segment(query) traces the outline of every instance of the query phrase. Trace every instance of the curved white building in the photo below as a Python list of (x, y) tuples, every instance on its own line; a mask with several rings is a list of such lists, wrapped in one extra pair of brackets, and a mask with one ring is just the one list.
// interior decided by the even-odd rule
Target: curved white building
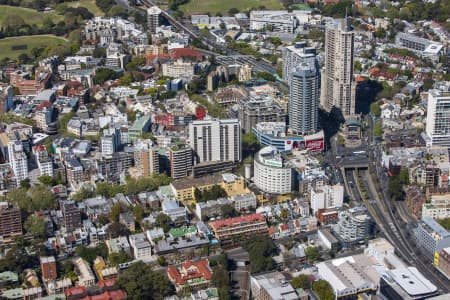
[(292, 192), (292, 183), (293, 179), (291, 167), (286, 160), (283, 159), (278, 151), (275, 147), (269, 146), (260, 150), (257, 154), (254, 161), (254, 182), (259, 189), (264, 192), (274, 194), (286, 194)]

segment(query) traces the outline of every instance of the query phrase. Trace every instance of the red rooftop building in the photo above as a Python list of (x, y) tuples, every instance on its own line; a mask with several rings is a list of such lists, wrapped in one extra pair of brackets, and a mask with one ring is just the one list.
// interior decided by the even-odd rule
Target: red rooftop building
[(195, 261), (191, 260), (186, 260), (179, 269), (175, 266), (169, 266), (167, 269), (167, 273), (169, 278), (176, 288), (177, 292), (181, 292), (188, 287), (194, 290), (199, 290), (208, 287), (209, 284), (212, 277), (212, 270), (207, 259), (203, 260), (199, 260)]
[(223, 248), (229, 248), (238, 247), (242, 241), (246, 240), (248, 237), (256, 235), (268, 235), (268, 228), (267, 223), (265, 217), (261, 214), (250, 214), (252, 215), (243, 216), (210, 222), (209, 225), (212, 229), (216, 237), (220, 242)]

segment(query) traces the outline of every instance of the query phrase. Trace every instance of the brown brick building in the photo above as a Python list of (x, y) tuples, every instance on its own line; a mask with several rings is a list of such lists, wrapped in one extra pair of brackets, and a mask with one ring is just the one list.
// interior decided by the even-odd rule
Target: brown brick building
[(17, 208), (6, 202), (0, 202), (0, 237), (1, 235), (0, 241), (7, 242), (12, 241), (16, 236), (20, 236), (23, 234), (20, 210)]
[(40, 257), (40, 262), (42, 273), (42, 278), (44, 281), (55, 280), (56, 280), (58, 276), (57, 274), (57, 270), (55, 258), (53, 256), (49, 256), (47, 257)]

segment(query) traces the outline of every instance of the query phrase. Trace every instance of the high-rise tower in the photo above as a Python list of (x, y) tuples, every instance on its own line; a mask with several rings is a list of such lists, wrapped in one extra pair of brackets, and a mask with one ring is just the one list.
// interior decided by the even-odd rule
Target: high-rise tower
[(341, 110), (344, 116), (355, 114), (355, 83), (353, 79), (354, 61), (354, 34), (347, 18), (334, 21), (326, 26), (325, 39), (325, 65), (322, 76), (321, 93), (321, 105), (328, 111), (335, 107)]
[(317, 131), (318, 123), (319, 88), (320, 75), (318, 65), (316, 62), (304, 62), (295, 69), (291, 76), (290, 85), (290, 92), (288, 109), (289, 117), (289, 126), (292, 133), (302, 135), (315, 133)]

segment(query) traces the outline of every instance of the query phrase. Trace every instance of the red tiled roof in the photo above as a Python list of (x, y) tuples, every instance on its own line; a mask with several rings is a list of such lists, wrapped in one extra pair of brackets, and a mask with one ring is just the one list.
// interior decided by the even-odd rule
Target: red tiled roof
[(206, 280), (211, 280), (212, 276), (212, 272), (207, 259), (200, 260), (194, 261), (190, 260), (186, 260), (183, 264), (179, 270), (176, 266), (170, 266), (167, 268), (167, 272), (170, 279), (177, 284), (183, 285), (189, 280), (197, 278), (203, 278)]
[(171, 58), (175, 60), (179, 58), (183, 58), (188, 57), (194, 58), (198, 60), (201, 60), (202, 56), (200, 52), (197, 51), (190, 48), (175, 48), (177, 49), (173, 49), (169, 50), (169, 54)]
[(238, 217), (221, 220), (213, 221), (215, 222), (209, 222), (209, 225), (214, 228), (217, 228), (225, 226), (229, 226), (240, 223), (245, 223), (265, 220), (265, 217), (261, 214), (252, 214), (250, 215), (242, 216)]
[(108, 279), (104, 279), (99, 281), (98, 286), (102, 289), (107, 287), (111, 287), (114, 286), (117, 281), (117, 279), (115, 278), (110, 278)]
[(107, 291), (101, 294), (92, 296), (87, 296), (81, 299), (84, 300), (123, 300), (127, 299), (127, 297), (126, 293), (122, 290), (116, 290), (114, 291)]
[(72, 287), (65, 290), (65, 296), (67, 297), (79, 295), (84, 294), (86, 291), (85, 287), (79, 286), (74, 286), (76, 287)]

